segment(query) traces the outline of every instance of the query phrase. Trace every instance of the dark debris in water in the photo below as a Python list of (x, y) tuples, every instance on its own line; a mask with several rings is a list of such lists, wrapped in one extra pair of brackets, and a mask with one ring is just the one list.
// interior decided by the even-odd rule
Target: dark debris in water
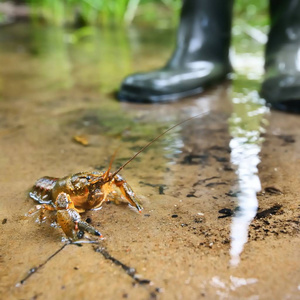
[(230, 197), (234, 197), (234, 198), (238, 197), (238, 192), (239, 194), (238, 190), (237, 192), (230, 191), (227, 193), (224, 194)]
[(270, 208), (257, 213), (255, 218), (259, 219), (268, 217), (272, 215), (275, 215), (282, 207), (283, 206), (278, 204), (276, 205), (275, 205)]
[(228, 147), (224, 147), (216, 145), (213, 146), (208, 149), (211, 150), (215, 150), (223, 152), (230, 153), (231, 151), (232, 150)]
[[(194, 154), (196, 153), (189, 153), (184, 156), (182, 161), (180, 162), (181, 164), (190, 165), (199, 165), (199, 164), (203, 165), (207, 164), (209, 157), (211, 156), (217, 161), (223, 163), (228, 163), (230, 158), (226, 156), (226, 154), (231, 152), (230, 148), (216, 145), (215, 145), (211, 147), (203, 150), (202, 153)], [(221, 155), (212, 154), (212, 153), (223, 154), (220, 156)]]
[(139, 183), (145, 186), (150, 186), (156, 188), (158, 187), (158, 192), (160, 195), (164, 195), (164, 192), (167, 187), (165, 184), (156, 184), (148, 183), (143, 181), (139, 181)]
[(295, 138), (293, 136), (289, 135), (278, 135), (277, 137), (282, 140), (286, 143), (295, 143)]
[(229, 172), (234, 171), (234, 170), (230, 165), (226, 164), (223, 166), (223, 170)]
[(275, 187), (271, 186), (270, 187), (266, 187), (264, 190), (266, 193), (280, 195), (284, 193), (279, 189)]
[(213, 157), (215, 158), (217, 162), (229, 162), (229, 159), (226, 157), (221, 157), (214, 155)]
[(159, 188), (159, 194), (162, 194), (160, 195), (164, 194), (164, 189), (166, 188), (162, 185), (160, 185)]
[(188, 165), (192, 165), (205, 164), (207, 161), (209, 157), (209, 155), (207, 154), (193, 154), (189, 153), (191, 154), (187, 154), (180, 163), (183, 164)]
[(202, 185), (200, 184), (205, 183), (208, 181), (215, 179), (219, 179), (221, 177), (217, 176), (212, 176), (214, 177), (210, 177), (208, 178), (202, 179), (194, 183), (193, 186), (194, 187), (198, 185)]
[(227, 185), (227, 183), (225, 182), (213, 182), (206, 184), (205, 187), (211, 187), (221, 185)]
[(192, 191), (186, 195), (187, 198), (191, 198), (192, 197), (197, 198), (197, 196), (195, 194), (196, 191)]
[(218, 211), (218, 212), (223, 215), (217, 217), (220, 218), (218, 219), (225, 218), (233, 216), (234, 212), (232, 209), (224, 208)]
[[(273, 215), (277, 214), (278, 212), (282, 207), (282, 205), (277, 204), (269, 208), (264, 210), (257, 213), (255, 217), (257, 219), (261, 219), (266, 218)], [(219, 216), (218, 215), (218, 219), (230, 217), (234, 216), (236, 212), (240, 211), (240, 207), (237, 207), (233, 210), (228, 208), (224, 208), (218, 211), (218, 212), (223, 215)]]

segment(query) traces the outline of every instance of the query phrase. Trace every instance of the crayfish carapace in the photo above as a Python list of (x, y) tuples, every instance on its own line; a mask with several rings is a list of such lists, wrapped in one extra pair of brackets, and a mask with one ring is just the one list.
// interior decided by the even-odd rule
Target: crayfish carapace
[(117, 201), (117, 193), (114, 188), (119, 188), (122, 197), (141, 213), (142, 207), (137, 197), (132, 189), (129, 185), (118, 173), (138, 155), (159, 138), (175, 127), (200, 115), (196, 115), (177, 124), (171, 127), (155, 138), (142, 148), (116, 171), (112, 173), (110, 171), (113, 159), (111, 161), (107, 172), (81, 172), (61, 178), (47, 177), (43, 177), (37, 180), (31, 191), (29, 193), (29, 197), (40, 203), (35, 208), (28, 213), (30, 215), (37, 211), (40, 211), (40, 221), (44, 220), (44, 215), (46, 211), (52, 211), (56, 213), (56, 221), (69, 239), (74, 241), (83, 237), (85, 231), (94, 235), (102, 237), (101, 233), (91, 225), (81, 220), (80, 213), (84, 212), (87, 210), (100, 208), (105, 201)]

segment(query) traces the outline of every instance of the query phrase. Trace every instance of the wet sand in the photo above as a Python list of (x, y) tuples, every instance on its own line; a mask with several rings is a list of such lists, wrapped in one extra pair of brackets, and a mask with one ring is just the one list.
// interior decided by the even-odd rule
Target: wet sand
[[(300, 299), (299, 221), (300, 211), (298, 165), (300, 161), (300, 116), (267, 110), (262, 103), (253, 104), (248, 101), (238, 103), (232, 99), (243, 98), (243, 93), (235, 84), (225, 83), (197, 97), (166, 105), (141, 105), (117, 102), (112, 95), (122, 78), (142, 64), (144, 70), (160, 65), (168, 55), (169, 33), (158, 46), (149, 33), (138, 47), (123, 32), (114, 36), (106, 32), (94, 33), (75, 42), (76, 35), (53, 29), (34, 30), (24, 25), (3, 28), (0, 49), (0, 183), (1, 187), (0, 216), (1, 235), (0, 240), (0, 290), (2, 299)], [(41, 224), (36, 223), (37, 216), (28, 217), (24, 216), (35, 204), (26, 194), (37, 179), (45, 175), (60, 177), (82, 171), (105, 170), (115, 150), (119, 148), (113, 169), (121, 165), (148, 141), (170, 126), (200, 112), (204, 115), (176, 128), (154, 144), (127, 167), (121, 173), (141, 199), (144, 209), (140, 215), (125, 204), (104, 203), (102, 210), (83, 213), (81, 219), (91, 218), (91, 224), (101, 231), (105, 239), (96, 244), (68, 245), (63, 248), (63, 232), (58, 228), (51, 227), (49, 220)], [(247, 140), (244, 144), (257, 146), (258, 153), (250, 154), (249, 159), (260, 159), (258, 174), (262, 189), (257, 195), (258, 204), (257, 213), (242, 230), (248, 231), (248, 239), (239, 254), (240, 261), (236, 266), (232, 265), (233, 240), (239, 240), (239, 236), (233, 235), (232, 224), (246, 212), (240, 189), (242, 178), (238, 175), (239, 165), (233, 162), (233, 139), (246, 136), (245, 132), (258, 135), (255, 140)], [(83, 135), (88, 139), (88, 146), (75, 142), (73, 137)], [(157, 50), (162, 54), (158, 59)]]

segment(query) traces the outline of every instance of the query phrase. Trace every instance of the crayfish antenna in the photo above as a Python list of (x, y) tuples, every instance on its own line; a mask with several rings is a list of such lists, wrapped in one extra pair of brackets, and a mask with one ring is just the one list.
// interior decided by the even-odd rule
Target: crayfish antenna
[[(180, 125), (191, 120), (204, 115), (208, 114), (208, 111), (207, 111), (184, 120), (172, 126), (159, 135), (153, 139), (147, 144), (144, 146), (135, 154), (126, 162), (120, 167), (109, 177), (111, 179), (106, 181), (109, 181), (116, 175), (126, 166), (142, 152), (151, 145), (157, 140), (171, 130)], [(111, 168), (111, 165), (108, 167)], [(115, 151), (114, 156), (116, 153)], [(108, 179), (108, 174), (107, 177)]]
[(113, 162), (115, 159), (118, 149), (117, 148), (114, 152), (114, 153), (111, 158), (110, 161), (107, 171), (104, 173), (103, 178), (106, 182), (112, 181), (110, 180), (114, 177), (113, 176), (109, 176), (109, 173), (111, 169)]

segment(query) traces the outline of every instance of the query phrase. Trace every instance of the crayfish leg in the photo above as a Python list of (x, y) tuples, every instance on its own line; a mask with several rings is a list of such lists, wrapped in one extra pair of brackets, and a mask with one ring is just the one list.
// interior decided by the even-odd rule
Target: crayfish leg
[(141, 211), (143, 208), (140, 203), (136, 195), (130, 186), (120, 175), (116, 175), (113, 179), (113, 181), (112, 182), (120, 189), (121, 193), (125, 198), (132, 206), (136, 207), (139, 212), (141, 213)]
[(55, 207), (49, 204), (39, 204), (41, 205), (37, 205), (33, 208), (28, 211), (27, 216), (31, 216), (38, 212), (39, 212), (39, 222), (41, 223), (45, 218), (45, 212), (48, 211), (55, 211)]
[(76, 240), (78, 239), (77, 232), (78, 234), (78, 229), (76, 229), (76, 224), (80, 219), (80, 215), (73, 209), (67, 209), (65, 210), (58, 210), (57, 213), (57, 222), (60, 226), (61, 228), (64, 232), (66, 236), (72, 240)]

